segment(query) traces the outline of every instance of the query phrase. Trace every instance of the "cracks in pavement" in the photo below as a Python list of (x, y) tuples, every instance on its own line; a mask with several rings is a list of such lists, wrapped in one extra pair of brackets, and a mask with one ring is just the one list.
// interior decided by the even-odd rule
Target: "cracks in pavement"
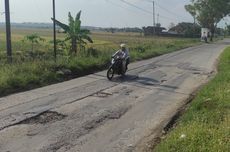
[[(154, 67), (152, 68), (157, 68), (158, 67), (157, 63), (159, 62), (166, 61), (171, 58), (177, 56), (179, 54), (186, 53), (186, 52), (191, 50), (191, 48), (187, 48), (183, 51), (178, 51), (173, 53), (172, 55), (168, 54), (163, 55), (162, 57), (165, 56), (166, 56), (166, 57), (162, 59), (162, 58), (155, 61), (154, 62), (142, 65), (135, 68), (133, 68), (127, 71), (132, 71), (137, 69), (151, 65)], [(203, 46), (202, 45), (194, 47), (194, 48), (198, 49), (195, 51), (201, 51), (197, 48), (199, 48)]]
[(24, 124), (41, 124), (54, 123), (54, 122), (63, 120), (63, 119), (68, 116), (61, 114), (54, 111), (46, 111), (41, 113), (40, 113), (26, 119), (25, 119), (13, 124), (5, 126), (5, 127), (0, 128), (0, 132), (1, 131), (5, 129), (10, 127), (19, 125)]
[(24, 124), (41, 124), (54, 123), (54, 122), (63, 120), (63, 119), (68, 116), (61, 114), (54, 111), (46, 111), (41, 113), (40, 113), (25, 119), (15, 123), (9, 125), (3, 126), (5, 127), (0, 128), (0, 131), (4, 130), (4, 129), (19, 125)]
[[(50, 112), (48, 111), (52, 109), (58, 108), (64, 105), (64, 104), (60, 104), (62, 105), (59, 105), (55, 107), (45, 108), (46, 109), (39, 111), (41, 112), (34, 112), (33, 114), (33, 111), (28, 113), (24, 113), (18, 118), (8, 122), (8, 120), (5, 124), (5, 121), (3, 126), (0, 125), (0, 131), (10, 127), (13, 126), (21, 124), (23, 122), (28, 121), (33, 118), (38, 117), (44, 113)], [(77, 99), (78, 100), (74, 100), (67, 103), (65, 103), (65, 105), (71, 104), (87, 98), (91, 96), (93, 96), (99, 94), (104, 91), (110, 88), (111, 88), (111, 86), (107, 87), (103, 89), (96, 92), (96, 93), (94, 92), (90, 94)], [(115, 87), (116, 86), (120, 84), (121, 83), (115, 83), (112, 87)], [(5, 108), (4, 110), (6, 110)]]
[[(93, 93), (78, 99), (67, 103), (65, 103), (65, 105), (69, 105), (76, 102), (80, 101), (89, 97), (93, 97), (91, 96), (95, 97), (99, 97), (104, 98), (111, 96), (112, 94), (104, 92), (106, 90), (111, 88), (111, 86), (106, 88), (105, 88), (96, 92), (97, 93)], [(112, 86), (113, 87), (117, 86), (120, 84), (118, 83), (117, 83)], [(64, 105), (61, 105), (54, 108), (59, 108)]]
[(83, 124), (83, 128), (86, 130), (91, 130), (103, 124), (104, 122), (109, 120), (120, 119), (120, 117), (124, 115), (131, 107), (117, 107), (117, 108), (110, 110), (106, 110), (100, 111), (96, 114), (100, 116), (95, 116), (95, 118), (91, 120), (86, 122)]
[(197, 93), (194, 93), (199, 91), (196, 90), (195, 92), (190, 95), (187, 100), (186, 99), (184, 105), (179, 108), (175, 113), (168, 121), (163, 128), (163, 129), (160, 135), (156, 138), (155, 137), (155, 142), (153, 142), (151, 149), (152, 150), (154, 149), (156, 145), (160, 143), (162, 139), (164, 139), (167, 134), (178, 125), (178, 121), (183, 115), (186, 111), (189, 106), (189, 105), (193, 100), (195, 98), (195, 94)]
[[(65, 127), (69, 128), (63, 132), (61, 136), (52, 139), (52, 143), (49, 144), (45, 146), (40, 149), (41, 152), (46, 152), (51, 151), (55, 152), (59, 150), (67, 150), (75, 146), (71, 141), (77, 141), (80, 137), (90, 133), (92, 131), (104, 124), (108, 121), (111, 120), (115, 120), (119, 119), (124, 115), (128, 112), (127, 111), (132, 107), (127, 105), (128, 106), (117, 106), (111, 109), (107, 109), (101, 110), (96, 113), (95, 113), (89, 117), (89, 119), (82, 123), (81, 122), (81, 126), (73, 125), (71, 128), (69, 125)], [(8, 127), (24, 124), (28, 125), (33, 124), (35, 124), (34, 128), (37, 124), (47, 125), (51, 123), (54, 123), (61, 120), (65, 119), (65, 121), (72, 121), (71, 118), (67, 117), (67, 116), (54, 111), (47, 111), (45, 112), (40, 114), (34, 117), (30, 118)], [(33, 136), (37, 135), (37, 132), (32, 131), (25, 135), (29, 136)]]
[[(41, 147), (41, 152), (56, 151), (62, 150), (69, 149), (74, 146), (72, 141), (76, 141), (82, 136), (89, 134), (89, 133), (102, 125), (104, 125), (107, 121), (120, 119), (131, 107), (131, 105), (125, 105), (123, 108), (123, 105), (117, 105), (116, 101), (116, 106), (112, 108), (106, 109), (109, 107), (103, 107), (106, 108), (97, 112), (94, 110), (92, 110), (96, 112), (93, 112), (87, 108), (89, 112), (84, 113), (84, 117), (88, 118), (82, 123), (78, 123), (75, 119), (78, 117), (79, 113), (75, 113), (74, 116), (69, 116), (71, 115), (66, 116), (59, 113), (55, 112), (57, 108), (56, 108), (52, 111), (47, 111), (39, 114), (32, 112), (34, 111), (24, 113), (25, 116), (28, 115), (28, 117), (24, 120), (17, 123), (16, 124), (5, 127), (4, 129), (6, 128), (23, 124), (32, 124), (33, 127), (35, 127), (39, 124), (42, 124), (43, 127), (54, 126), (60, 123), (61, 125), (66, 126), (62, 129), (64, 129), (63, 133), (59, 136), (54, 136), (54, 139), (52, 136), (51, 144), (46, 145), (43, 147)], [(107, 89), (99, 91), (98, 92), (91, 95), (88, 97), (99, 98), (104, 98), (99, 100), (107, 100), (106, 98), (111, 96), (117, 93), (112, 91), (111, 94), (109, 88), (105, 88)], [(128, 95), (134, 90), (127, 88), (125, 85), (118, 90), (118, 94)], [(26, 136), (32, 137), (37, 135), (37, 132), (32, 131), (28, 133), (27, 132)], [(62, 124), (62, 120), (63, 118), (65, 123)], [(37, 115), (32, 117), (31, 115)], [(31, 116), (31, 118), (27, 118), (30, 116)], [(71, 126), (76, 126), (74, 127), (69, 127)], [(69, 125), (69, 124), (73, 124), (74, 125)], [(64, 128), (67, 128), (66, 131)], [(55, 123), (53, 122), (57, 122), (57, 124)], [(56, 121), (61, 121), (59, 122)]]
[(176, 68), (187, 71), (195, 75), (205, 75), (210, 76), (215, 72), (213, 71), (208, 72), (201, 68), (199, 68), (191, 66), (191, 64), (189, 63), (177, 63), (177, 65), (166, 65), (168, 64), (164, 65), (156, 64), (156, 66), (161, 67), (165, 67)]
[(95, 94), (91, 96), (102, 98), (106, 98), (112, 95), (111, 93), (102, 92), (98, 92)]
[[(129, 86), (133, 86), (144, 89), (149, 90), (162, 90), (168, 92), (184, 95), (191, 95), (186, 93), (176, 91), (177, 87), (164, 84), (169, 81), (166, 78), (167, 76), (168, 75), (163, 72), (162, 72), (160, 80), (156, 80), (151, 78), (147, 78), (139, 76), (127, 75), (125, 79), (123, 78), (121, 83)], [(132, 78), (129, 78), (130, 77)]]
[(170, 86), (164, 86), (157, 84), (155, 84), (153, 88), (150, 88), (138, 85), (139, 84), (134, 84), (124, 83), (129, 86), (133, 86), (144, 89), (149, 90), (160, 90), (172, 93), (174, 93), (182, 95), (191, 95), (193, 94), (188, 94), (180, 92), (173, 90), (173, 91), (165, 89), (168, 87), (169, 87), (173, 88)]
[[(112, 109), (104, 109), (97, 112), (90, 116), (89, 119), (82, 123), (81, 123), (80, 127), (79, 125), (78, 127), (76, 123), (75, 126), (68, 126), (68, 130), (67, 128), (63, 133), (62, 131), (62, 135), (54, 139), (52, 143), (48, 145), (43, 147), (40, 151), (42, 152), (46, 152), (51, 151), (55, 152), (59, 150), (67, 151), (78, 144), (77, 140), (81, 137), (88, 134), (99, 127), (103, 125), (108, 121), (111, 120), (115, 120), (119, 119), (128, 112), (128, 110), (132, 107), (130, 106), (118, 106)], [(71, 142), (74, 141), (75, 141), (75, 143)], [(66, 121), (70, 121), (72, 120), (68, 120)]]
[[(162, 90), (167, 92), (171, 92), (177, 94), (189, 95), (189, 94), (178, 92), (175, 83), (169, 82), (171, 78), (185, 74), (196, 78), (200, 76), (206, 75), (210, 75), (213, 73), (205, 73), (205, 71), (201, 69), (192, 67), (188, 64), (180, 63), (182, 65), (173, 65), (178, 63), (173, 62), (172, 65), (160, 65), (158, 67), (157, 62), (152, 63), (148, 64), (138, 67), (141, 69), (136, 68), (131, 70), (133, 75), (128, 76), (124, 78), (119, 78), (114, 81), (111, 86), (106, 86), (107, 88), (98, 91), (98, 89), (79, 97), (74, 99), (68, 100), (68, 102), (59, 104), (54, 107), (50, 107), (44, 110), (49, 110), (59, 108), (64, 105), (74, 103), (89, 97), (93, 100), (100, 100), (100, 102), (95, 103), (95, 107), (100, 107), (101, 100), (111, 103), (110, 98), (115, 99), (116, 96), (126, 97), (130, 99), (129, 95), (130, 95), (134, 86), (138, 89), (140, 88), (146, 89), (146, 91), (156, 89), (157, 91)], [(75, 120), (67, 113), (68, 117), (64, 115), (55, 112), (53, 113), (49, 111), (43, 113), (38, 115), (37, 113), (32, 111), (27, 113), (23, 113), (20, 117), (26, 119), (17, 124), (35, 124), (34, 126), (38, 126), (36, 124), (43, 124), (41, 126), (49, 127), (50, 125), (55, 126), (61, 124), (60, 130), (61, 131), (61, 137), (57, 135), (52, 136), (49, 141), (52, 143), (43, 147), (41, 152), (56, 151), (66, 151), (75, 145), (70, 141), (77, 141), (81, 142), (82, 136), (93, 133), (102, 127), (102, 129), (104, 124), (109, 123), (113, 120), (119, 119), (128, 112), (127, 111), (132, 107), (125, 104), (125, 107), (118, 106), (116, 99), (116, 106), (118, 107), (108, 109), (107, 110), (108, 106), (103, 106), (104, 109), (95, 108), (93, 114), (92, 110), (87, 107), (88, 111), (84, 113), (80, 113), (76, 114), (79, 109), (82, 111), (82, 108), (78, 108), (78, 109), (74, 111), (74, 116)], [(181, 113), (179, 111), (167, 125), (164, 129), (166, 132), (175, 125), (176, 122)], [(126, 88), (122, 88), (125, 90), (120, 90), (115, 92), (114, 89), (109, 89), (121, 84), (121, 86), (126, 85)], [(171, 70), (170, 68), (177, 68), (172, 77), (163, 74)], [(144, 73), (148, 74), (148, 77), (140, 76), (139, 73)], [(82, 124), (80, 124), (80, 118), (81, 114), (84, 119)], [(32, 132), (27, 135), (30, 136), (34, 136), (37, 132)], [(98, 81), (98, 84), (103, 83), (103, 81)], [(153, 75), (154, 75), (154, 79), (149, 76)], [(87, 89), (83, 88), (86, 93)], [(146, 71), (150, 69), (153, 71)], [(64, 119), (62, 124), (61, 120)], [(162, 66), (163, 70), (160, 70)], [(89, 89), (95, 89), (94, 87)], [(49, 119), (46, 121), (43, 119)], [(93, 78), (96, 80), (98, 78)], [(73, 88), (76, 89), (77, 87)]]
[[(40, 99), (41, 101), (41, 99), (45, 99), (45, 98), (58, 95), (63, 92), (63, 91), (61, 92), (57, 92), (50, 94), (40, 97), (36, 98), (33, 99), (19, 104), (12, 106), (10, 106), (4, 109), (1, 109), (0, 112), (7, 110), (11, 108), (12, 108), (26, 104), (34, 102)], [(70, 91), (74, 89), (82, 88), (83, 87), (88, 88), (86, 87), (90, 86), (90, 84), (95, 82), (98, 81), (103, 81), (105, 80), (98, 79), (93, 82), (89, 82), (84, 84), (84, 86), (79, 86), (71, 88), (64, 90), (66, 92)], [(95, 92), (93, 93), (88, 96), (85, 97), (88, 97), (95, 93)], [(110, 87), (103, 89), (104, 90), (108, 89)], [(78, 100), (84, 99), (84, 97), (83, 97)], [(55, 99), (52, 101), (56, 101), (56, 99)], [(103, 91), (101, 90), (97, 92)], [(118, 84), (113, 85), (115, 86)]]
[(63, 141), (58, 141), (60, 142), (56, 142), (52, 144), (51, 144), (48, 146), (46, 146), (39, 150), (39, 152), (56, 152), (60, 150), (61, 151), (68, 151), (71, 147), (75, 146), (71, 144)]
[(136, 152), (138, 150), (139, 152), (141, 147), (141, 151), (150, 152), (154, 151), (154, 149), (166, 136), (169, 132), (177, 126), (178, 122), (181, 117), (186, 111), (189, 106), (190, 103), (192, 102), (196, 95), (195, 95), (198, 91), (200, 89), (196, 90), (191, 94), (189, 96), (179, 108), (173, 112), (172, 116), (168, 119), (164, 121), (161, 122), (156, 129), (152, 130), (152, 132), (147, 136), (139, 144), (139, 146), (137, 143), (136, 148), (138, 149), (133, 150)]
[(179, 108), (176, 112), (169, 120), (163, 129), (163, 135), (165, 135), (166, 134), (176, 126), (180, 117), (184, 114), (189, 106), (189, 104), (193, 101), (196, 96), (197, 91), (198, 93), (199, 88), (197, 89), (190, 95), (189, 96), (184, 102), (184, 103), (185, 104), (180, 107)]
[(137, 69), (142, 68), (144, 69), (138, 71), (138, 73), (143, 73), (150, 70), (154, 70), (158, 68), (158, 66), (154, 64), (149, 64), (145, 65), (141, 67), (134, 69), (129, 70), (132, 71)]

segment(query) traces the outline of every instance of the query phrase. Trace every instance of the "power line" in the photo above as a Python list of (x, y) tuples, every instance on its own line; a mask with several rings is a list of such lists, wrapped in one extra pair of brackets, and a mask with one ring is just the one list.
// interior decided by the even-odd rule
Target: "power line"
[(167, 17), (168, 16), (159, 15), (159, 17), (169, 20), (175, 20), (180, 21), (178, 19)]
[[(162, 10), (163, 10), (171, 15), (175, 16), (176, 18), (177, 16), (178, 21), (181, 19), (183, 19), (184, 21), (185, 17), (182, 17), (174, 12), (169, 10), (169, 9), (166, 8), (161, 5), (157, 2), (155, 2), (155, 5)], [(144, 1), (152, 3), (154, 1), (150, 0), (146, 0)], [(164, 15), (164, 18), (168, 18), (169, 20), (169, 17), (165, 17)], [(172, 19), (172, 18), (171, 17), (171, 19)], [(180, 18), (180, 19), (179, 20), (179, 18)]]
[(130, 11), (134, 12), (134, 11), (125, 7), (123, 7), (123, 6), (113, 2), (114, 1), (106, 0), (105, 1), (117, 7)]
[[(153, 12), (147, 10), (136, 5), (131, 3), (124, 0), (119, 0), (124, 3), (125, 3), (125, 4), (137, 9), (147, 14), (147, 15), (151, 15), (152, 17), (153, 13)], [(161, 17), (159, 18), (164, 19), (168, 21), (169, 20), (175, 20), (179, 21), (179, 19), (171, 18), (166, 16), (160, 15), (157, 17)], [(118, 6), (116, 7), (120, 7), (126, 10), (127, 10), (129, 9), (125, 8), (122, 6), (116, 3), (111, 2), (113, 1), (105, 0), (108, 2), (112, 4)], [(149, 0), (145, 0), (152, 3), (154, 2), (150, 0)]]
[(156, 4), (158, 7), (172, 15), (176, 16), (178, 18), (184, 19), (184, 17), (182, 17), (172, 11), (171, 11), (168, 9), (161, 6), (160, 4), (156, 3)]
[[(131, 11), (134, 12), (133, 10), (129, 9), (126, 8), (121, 5), (120, 5), (109, 0), (104, 0), (114, 6), (121, 8), (125, 10), (127, 10), (131, 12)], [(125, 23), (127, 21), (123, 21), (125, 20), (121, 18), (122, 22), (123, 22), (127, 25), (127, 23)]]
[(152, 0), (144, 0), (151, 3), (154, 1)]
[[(141, 11), (142, 11), (152, 16), (153, 13), (149, 11), (138, 6), (124, 0), (119, 0), (126, 4), (140, 10)], [(179, 21), (178, 17), (177, 19), (168, 17), (167, 16), (159, 15), (159, 17), (161, 17), (165, 19), (174, 20), (175, 20)], [(145, 0), (152, 3), (154, 2), (150, 0), (149, 0)]]
[(151, 12), (140, 7), (131, 3), (124, 0), (119, 0), (122, 2), (137, 9), (144, 12), (148, 14), (151, 14), (152, 16), (152, 12)]

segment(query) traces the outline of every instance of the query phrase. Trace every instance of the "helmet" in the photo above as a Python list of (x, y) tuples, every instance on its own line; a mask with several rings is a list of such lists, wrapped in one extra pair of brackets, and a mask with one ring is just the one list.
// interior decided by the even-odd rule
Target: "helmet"
[(123, 43), (119, 46), (122, 48), (126, 48), (126, 44)]

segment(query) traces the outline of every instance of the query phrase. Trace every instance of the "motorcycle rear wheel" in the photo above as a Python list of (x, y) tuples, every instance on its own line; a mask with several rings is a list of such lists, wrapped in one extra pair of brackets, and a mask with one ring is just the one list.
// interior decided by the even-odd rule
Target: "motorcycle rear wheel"
[(110, 67), (107, 72), (107, 76), (108, 80), (110, 80), (111, 81), (114, 75), (114, 71), (112, 67)]

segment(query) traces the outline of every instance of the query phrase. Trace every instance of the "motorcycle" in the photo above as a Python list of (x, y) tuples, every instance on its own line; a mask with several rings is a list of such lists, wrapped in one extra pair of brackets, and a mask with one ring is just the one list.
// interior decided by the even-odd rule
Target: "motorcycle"
[(123, 59), (122, 59), (118, 56), (112, 56), (111, 64), (107, 72), (107, 76), (108, 80), (112, 80), (115, 74), (124, 76), (127, 70), (128, 69), (123, 70), (123, 66), (122, 65)]

